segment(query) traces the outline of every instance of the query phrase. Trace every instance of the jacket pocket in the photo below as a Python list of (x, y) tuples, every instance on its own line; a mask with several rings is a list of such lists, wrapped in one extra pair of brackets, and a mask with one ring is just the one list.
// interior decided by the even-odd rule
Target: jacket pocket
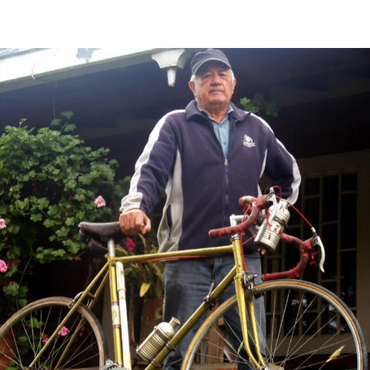
[(172, 239), (171, 238), (171, 233), (173, 224), (172, 219), (171, 205), (169, 205), (166, 210), (166, 219), (168, 227), (168, 240)]

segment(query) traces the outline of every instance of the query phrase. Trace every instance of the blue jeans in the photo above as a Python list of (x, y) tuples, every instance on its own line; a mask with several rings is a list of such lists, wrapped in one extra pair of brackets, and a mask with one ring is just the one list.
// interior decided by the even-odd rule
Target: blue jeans
[[(216, 285), (224, 278), (234, 265), (234, 258), (232, 254), (216, 257), (178, 260), (165, 263), (163, 281), (165, 299), (164, 320), (169, 322), (172, 317), (176, 317), (183, 324), (203, 301), (209, 292), (212, 282)], [(190, 332), (186, 335), (173, 352), (165, 359), (163, 370), (177, 370), (181, 368), (182, 362), (191, 341), (196, 332), (204, 320), (204, 319), (196, 324)], [(257, 274), (256, 283), (261, 281), (261, 262), (259, 252), (246, 255), (246, 263), (249, 274)], [(235, 289), (234, 284), (230, 284), (221, 298), (220, 296), (219, 303), (221, 304), (235, 294)], [(256, 315), (265, 318), (264, 311), (263, 299), (260, 299), (255, 303)], [(240, 324), (238, 315), (234, 315), (231, 319), (235, 322), (231, 324), (234, 330), (240, 331)], [(248, 366), (239, 365), (238, 369), (249, 369)], [(262, 325), (264, 327), (265, 320)]]

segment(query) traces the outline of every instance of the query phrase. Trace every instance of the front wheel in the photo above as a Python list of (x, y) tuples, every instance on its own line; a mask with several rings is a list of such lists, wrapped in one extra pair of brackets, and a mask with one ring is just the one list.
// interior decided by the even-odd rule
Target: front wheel
[[(257, 317), (257, 325), (261, 326), (261, 322), (266, 322), (265, 328), (259, 328), (258, 332), (266, 332), (266, 338), (260, 338), (261, 348), (267, 365), (270, 370), (322, 369), (326, 370), (339, 369), (367, 370), (367, 355), (364, 337), (357, 321), (350, 309), (336, 296), (331, 292), (324, 288), (312, 283), (298, 280), (278, 280), (267, 282), (257, 285), (253, 291), (246, 294), (256, 299), (264, 296), (266, 315), (265, 321)], [(209, 315), (193, 339), (183, 363), (182, 370), (207, 369), (209, 364), (217, 365), (217, 368), (228, 369), (254, 369), (249, 359), (244, 355), (243, 344), (236, 332), (235, 328), (231, 328), (225, 316), (238, 315), (237, 301), (235, 296), (224, 303)]]
[[(50, 337), (70, 310), (72, 299), (61, 297), (54, 297), (39, 300), (31, 303), (20, 310), (10, 317), (0, 329), (0, 344), (1, 348), (0, 361), (0, 370), (9, 369), (13, 370), (20, 369), (44, 370), (49, 369), (81, 369), (93, 368), (98, 369), (104, 366), (106, 353), (104, 337), (99, 323), (94, 314), (84, 305), (79, 306), (59, 331), (52, 341)], [(34, 360), (46, 345), (49, 344), (38, 360)]]

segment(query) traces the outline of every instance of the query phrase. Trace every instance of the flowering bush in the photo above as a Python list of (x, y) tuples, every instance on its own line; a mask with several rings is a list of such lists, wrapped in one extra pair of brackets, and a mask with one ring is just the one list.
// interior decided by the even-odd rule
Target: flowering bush
[(78, 225), (82, 220), (97, 221), (108, 221), (113, 209), (118, 210), (118, 203), (123, 191), (115, 180), (116, 161), (107, 159), (108, 149), (91, 150), (77, 135), (72, 135), (76, 125), (70, 123), (72, 112), (63, 112), (60, 119), (53, 120), (50, 126), (36, 130), (25, 126), (25, 120), (21, 120), (18, 126), (7, 126), (0, 139), (0, 290), (0, 315), (11, 312), (27, 303), (28, 295), (27, 283), (36, 264), (71, 258), (78, 258), (84, 247), (78, 237)]

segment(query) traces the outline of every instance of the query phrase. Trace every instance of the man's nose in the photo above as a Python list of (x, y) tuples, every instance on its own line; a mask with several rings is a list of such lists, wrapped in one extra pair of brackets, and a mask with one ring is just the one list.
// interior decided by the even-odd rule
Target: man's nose
[(214, 75), (213, 75), (211, 83), (214, 84), (220, 84), (221, 82), (221, 77), (216, 74)]

